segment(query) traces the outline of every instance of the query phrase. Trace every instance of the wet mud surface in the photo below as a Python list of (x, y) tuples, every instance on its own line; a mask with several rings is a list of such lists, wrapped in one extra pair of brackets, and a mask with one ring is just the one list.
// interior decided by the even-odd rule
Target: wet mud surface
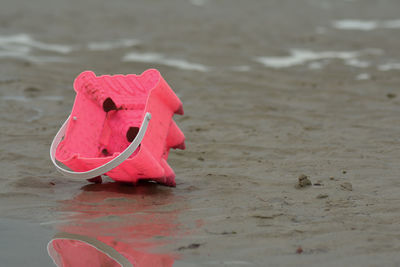
[[(142, 260), (141, 266), (151, 266), (148, 259), (155, 259), (167, 266), (348, 266), (395, 266), (400, 264), (398, 223), (400, 219), (399, 168), (400, 104), (400, 27), (397, 1), (342, 0), (260, 1), (212, 0), (132, 1), (19, 1), (3, 0), (0, 15), (0, 245), (9, 244), (7, 253), (0, 253), (0, 260), (17, 267), (24, 258), (34, 266), (53, 266), (45, 246), (54, 234), (67, 232), (95, 238), (120, 252)], [(56, 172), (49, 159), (48, 152), (51, 140), (71, 110), (75, 94), (72, 88), (74, 78), (83, 70), (93, 70), (97, 75), (139, 73), (149, 68), (157, 68), (183, 102), (186, 115), (174, 117), (188, 139), (186, 151), (171, 151), (169, 162), (177, 174), (175, 188), (143, 183), (136, 187), (113, 183), (106, 179), (102, 185), (68, 180)], [(42, 249), (27, 253), (24, 238)], [(297, 188), (302, 174), (308, 177), (307, 186)], [(13, 237), (12, 232), (18, 233), (18, 243)], [(39, 237), (32, 232), (44, 233)]]

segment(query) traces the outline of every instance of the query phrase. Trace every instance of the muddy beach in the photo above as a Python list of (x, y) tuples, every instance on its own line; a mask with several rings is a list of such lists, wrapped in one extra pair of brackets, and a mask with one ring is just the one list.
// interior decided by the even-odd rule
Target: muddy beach
[[(400, 2), (393, 0), (372, 1), (362, 0), (240, 1), (236, 0), (106, 1), (53, 1), (47, 0), (27, 1), (1, 0), (0, 16), (0, 266), (55, 266), (45, 247), (53, 236), (67, 233), (90, 237), (102, 242), (114, 242), (114, 249), (128, 255), (141, 266), (400, 266), (400, 195), (399, 191), (400, 123)], [(177, 186), (173, 188), (142, 182), (136, 187), (115, 183), (107, 178), (102, 185), (70, 180), (55, 171), (48, 156), (51, 140), (71, 110), (75, 95), (72, 86), (74, 78), (83, 71), (92, 69), (97, 75), (139, 73), (156, 67), (183, 102), (185, 114), (174, 118), (186, 136), (186, 150), (171, 151), (169, 162), (176, 173)]]

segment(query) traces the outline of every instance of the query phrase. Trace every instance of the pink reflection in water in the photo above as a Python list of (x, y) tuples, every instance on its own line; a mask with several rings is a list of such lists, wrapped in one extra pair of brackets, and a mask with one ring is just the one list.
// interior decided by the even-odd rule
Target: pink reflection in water
[(134, 187), (117, 183), (109, 183), (101, 185), (88, 185), (83, 188), (83, 192), (71, 200), (63, 201), (61, 210), (67, 212), (74, 212), (74, 215), (68, 216), (68, 223), (62, 224), (57, 227), (60, 232), (49, 242), (48, 249), (49, 254), (58, 266), (172, 266), (178, 254), (172, 253), (160, 252), (160, 249), (172, 241), (179, 233), (179, 225), (176, 218), (185, 204), (172, 194), (172, 189), (158, 186), (152, 183), (140, 184)]

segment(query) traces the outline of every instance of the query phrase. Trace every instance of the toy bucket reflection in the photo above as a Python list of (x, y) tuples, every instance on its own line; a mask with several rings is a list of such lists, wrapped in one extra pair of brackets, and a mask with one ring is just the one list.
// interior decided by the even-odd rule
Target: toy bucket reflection
[(58, 233), (48, 244), (48, 253), (57, 266), (147, 266), (172, 266), (177, 255), (173, 253), (165, 252), (165, 248), (179, 232), (179, 226), (177, 220), (178, 214), (183, 208), (180, 199), (173, 195), (170, 188), (160, 187), (153, 183), (141, 183), (135, 187), (118, 183), (107, 183), (105, 184), (93, 184), (82, 187), (83, 192), (71, 200), (63, 201), (61, 211), (69, 214), (66, 219), (67, 223), (63, 223), (57, 226)]

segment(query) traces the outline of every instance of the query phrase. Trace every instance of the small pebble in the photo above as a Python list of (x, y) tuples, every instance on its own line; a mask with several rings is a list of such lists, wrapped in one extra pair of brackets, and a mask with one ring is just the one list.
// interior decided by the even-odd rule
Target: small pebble
[(387, 98), (391, 99), (396, 98), (397, 95), (393, 93), (387, 93), (386, 97), (387, 95)]
[(320, 180), (318, 181), (312, 185), (316, 186), (323, 186), (322, 180), (321, 182)]
[(297, 254), (299, 254), (303, 253), (303, 249), (300, 247), (298, 247), (296, 251)]
[(352, 184), (348, 182), (345, 182), (340, 185), (343, 190), (351, 191), (353, 190), (352, 185)]
[(187, 246), (183, 246), (178, 248), (178, 250), (194, 249), (195, 249), (199, 248), (202, 244), (197, 243), (193, 243)]
[(298, 186), (300, 187), (304, 187), (311, 186), (312, 184), (310, 180), (306, 175), (303, 174), (298, 177)]

